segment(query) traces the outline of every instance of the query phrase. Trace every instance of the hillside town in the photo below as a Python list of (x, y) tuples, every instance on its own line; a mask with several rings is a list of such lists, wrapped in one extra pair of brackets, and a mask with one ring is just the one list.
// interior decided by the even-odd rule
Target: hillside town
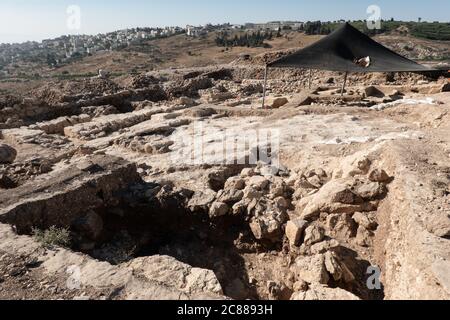
[(48, 65), (56, 65), (67, 60), (94, 54), (99, 51), (106, 50), (117, 50), (122, 49), (134, 44), (138, 44), (148, 40), (179, 34), (185, 32), (185, 29), (178, 27), (166, 27), (162, 28), (137, 28), (121, 30), (104, 34), (92, 35), (66, 35), (53, 39), (47, 39), (40, 42), (29, 42), (18, 44), (0, 44), (0, 66), (19, 61), (37, 62), (43, 59), (47, 60)]
[(232, 25), (228, 23), (216, 25), (209, 24), (197, 26), (188, 25), (185, 27), (174, 26), (159, 28), (135, 28), (116, 31), (104, 34), (90, 35), (66, 35), (53, 39), (47, 39), (40, 42), (29, 42), (18, 44), (0, 44), (0, 70), (3, 74), (0, 75), (7, 75), (7, 71), (2, 69), (7, 65), (15, 63), (19, 61), (40, 63), (44, 61), (50, 66), (55, 66), (59, 64), (90, 55), (100, 51), (111, 51), (124, 49), (132, 45), (138, 45), (150, 40), (181, 34), (185, 34), (190, 37), (200, 37), (214, 31), (242, 30), (246, 31), (265, 30), (272, 30), (276, 31), (288, 28), (294, 30), (299, 30), (304, 24), (301, 22), (279, 22), (255, 23), (248, 23), (241, 25)]

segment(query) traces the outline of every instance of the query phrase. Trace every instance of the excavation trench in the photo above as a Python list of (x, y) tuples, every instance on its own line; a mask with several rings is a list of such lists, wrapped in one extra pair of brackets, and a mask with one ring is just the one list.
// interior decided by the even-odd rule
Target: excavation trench
[[(78, 219), (68, 226), (72, 234), (72, 249), (89, 255), (98, 260), (118, 265), (140, 257), (159, 255), (170, 256), (193, 267), (212, 270), (220, 283), (226, 296), (235, 299), (276, 299), (280, 300), (289, 299), (293, 292), (292, 284), (284, 285), (290, 281), (289, 261), (294, 257), (286, 244), (257, 241), (251, 232), (248, 222), (242, 217), (228, 216), (212, 221), (206, 212), (191, 212), (186, 205), (186, 201), (192, 194), (188, 190), (173, 191), (171, 187), (163, 187), (155, 185), (139, 185), (117, 195), (118, 200), (116, 206), (103, 206), (87, 212), (86, 216)], [(383, 292), (367, 290), (365, 272), (371, 264), (358, 256), (357, 252), (347, 248), (341, 247), (335, 250), (347, 261), (356, 277), (351, 283), (339, 281), (334, 281), (331, 276), (327, 284), (331, 288), (342, 288), (364, 299), (383, 299)], [(102, 194), (97, 195), (102, 198)]]
[[(96, 209), (95, 214), (101, 217), (103, 227), (101, 232), (93, 239), (87, 233), (75, 224), (70, 227), (73, 231), (73, 249), (87, 254), (96, 259), (114, 264), (127, 262), (135, 258), (158, 255), (164, 255), (173, 257), (179, 261), (198, 268), (213, 270), (224, 291), (225, 295), (235, 299), (261, 299), (256, 289), (249, 285), (250, 281), (243, 253), (262, 252), (269, 250), (258, 245), (253, 238), (247, 224), (240, 218), (232, 217), (226, 218), (215, 224), (211, 222), (207, 214), (200, 212), (194, 213), (180, 204), (180, 194), (166, 197), (162, 203), (158, 201), (135, 203), (122, 200), (119, 206)], [(240, 284), (236, 284), (238, 278)], [(241, 288), (240, 283), (245, 287)]]

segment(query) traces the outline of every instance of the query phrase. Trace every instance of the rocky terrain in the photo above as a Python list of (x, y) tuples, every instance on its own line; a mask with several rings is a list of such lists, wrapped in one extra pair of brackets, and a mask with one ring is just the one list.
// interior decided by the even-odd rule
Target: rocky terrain
[[(270, 70), (266, 106), (261, 109), (263, 68), (259, 64), (271, 57), (262, 55), (217, 66), (160, 70), (113, 79), (95, 77), (76, 81), (53, 81), (23, 94), (2, 95), (0, 105), (0, 299), (241, 299), (310, 300), (449, 299), (450, 293), (450, 85), (447, 79), (414, 74), (352, 74), (343, 97), (340, 93), (341, 74), (314, 71), (310, 89), (307, 70)], [(380, 270), (380, 279), (373, 278), (371, 270)]]

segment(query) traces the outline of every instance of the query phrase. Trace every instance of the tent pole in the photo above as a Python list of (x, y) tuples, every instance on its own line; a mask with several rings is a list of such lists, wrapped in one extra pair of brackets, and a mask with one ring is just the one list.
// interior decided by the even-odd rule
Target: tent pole
[(311, 85), (312, 75), (312, 69), (309, 69), (309, 77), (308, 88), (311, 89)]
[(264, 77), (263, 92), (262, 107), (264, 110), (265, 106), (266, 91), (267, 83), (268, 69), (268, 65), (266, 64), (264, 73)]
[(348, 74), (348, 72), (346, 72), (345, 75), (344, 80), (341, 91), (341, 98), (344, 94), (344, 92), (347, 80)]

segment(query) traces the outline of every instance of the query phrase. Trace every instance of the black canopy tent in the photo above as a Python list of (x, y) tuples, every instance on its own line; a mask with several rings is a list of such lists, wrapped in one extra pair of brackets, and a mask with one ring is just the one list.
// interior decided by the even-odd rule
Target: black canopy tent
[(345, 77), (342, 92), (343, 93), (348, 73), (351, 72), (366, 73), (373, 72), (428, 72), (433, 70), (425, 66), (419, 64), (400, 55), (378, 43), (346, 22), (345, 24), (326, 37), (307, 47), (292, 54), (283, 57), (267, 64), (264, 79), (264, 89), (263, 108), (266, 91), (267, 75), (268, 68), (272, 67), (283, 68), (295, 68), (323, 70), (345, 72)]

